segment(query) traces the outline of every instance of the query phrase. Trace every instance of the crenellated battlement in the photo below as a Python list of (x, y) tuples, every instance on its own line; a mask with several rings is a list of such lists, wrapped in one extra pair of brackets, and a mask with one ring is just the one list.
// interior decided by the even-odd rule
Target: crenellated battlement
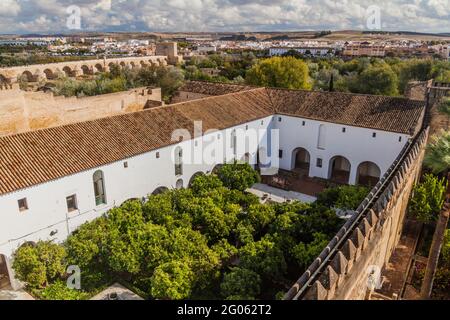
[(400, 236), (408, 201), (414, 184), (419, 176), (429, 132), (428, 127), (420, 133), (415, 140), (408, 144), (385, 175), (360, 205), (354, 217), (349, 219), (328, 245), (284, 297), (285, 300), (320, 300), (343, 299), (364, 299), (368, 292), (369, 271), (374, 266), (380, 270), (388, 261), (395, 246), (398, 242)]

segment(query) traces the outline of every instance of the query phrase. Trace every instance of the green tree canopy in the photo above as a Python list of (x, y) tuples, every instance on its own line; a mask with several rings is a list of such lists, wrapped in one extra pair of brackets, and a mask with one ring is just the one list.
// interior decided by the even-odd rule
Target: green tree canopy
[(240, 300), (244, 299), (249, 300), (253, 299), (260, 294), (260, 290), (261, 280), (260, 276), (256, 273), (250, 270), (242, 268), (232, 268), (230, 272), (225, 274), (222, 282), (220, 286), (221, 290), (221, 295), (225, 298), (234, 298), (239, 297)]
[(388, 64), (382, 63), (376, 65), (372, 65), (368, 67), (356, 78), (356, 82), (350, 86), (350, 90), (353, 92), (369, 94), (384, 95), (393, 96), (398, 94), (398, 79), (395, 73)]
[(53, 280), (64, 275), (66, 271), (66, 261), (65, 263), (66, 253), (65, 248), (49, 241), (40, 241), (34, 245), (35, 244), (26, 244), (17, 249), (13, 256), (13, 265), (17, 278), (33, 288), (43, 288), (49, 284)]
[(246, 78), (247, 83), (254, 85), (273, 87), (279, 87), (293, 89), (311, 89), (312, 85), (309, 76), (309, 72), (307, 64), (301, 60), (291, 57), (274, 57), (260, 61), (249, 70), (247, 71)]
[(273, 240), (271, 237), (265, 236), (259, 241), (250, 243), (241, 248), (240, 253), (241, 260), (240, 265), (242, 267), (251, 270), (269, 278), (276, 278), (281, 276), (286, 270), (286, 263), (282, 251)]
[(235, 163), (231, 164), (225, 164), (219, 169), (218, 176), (222, 181), (224, 186), (228, 188), (233, 189), (240, 191), (244, 191), (252, 186), (256, 183), (260, 181), (259, 175), (249, 164), (245, 163)]
[(420, 183), (414, 187), (413, 194), (409, 204), (409, 212), (421, 221), (425, 223), (436, 220), (443, 206), (445, 198), (445, 193), (447, 186), (446, 178), (440, 179), (430, 174), (425, 174), (422, 184)]
[(165, 299), (180, 300), (188, 298), (192, 292), (194, 275), (188, 263), (184, 261), (177, 261), (175, 260), (161, 265), (156, 268), (151, 280), (151, 293), (154, 298), (159, 299)]
[(292, 255), (300, 266), (305, 269), (313, 262), (315, 258), (317, 258), (329, 242), (328, 237), (324, 234), (320, 233), (316, 233), (313, 235), (314, 239), (311, 243), (306, 244), (301, 242), (292, 248)]

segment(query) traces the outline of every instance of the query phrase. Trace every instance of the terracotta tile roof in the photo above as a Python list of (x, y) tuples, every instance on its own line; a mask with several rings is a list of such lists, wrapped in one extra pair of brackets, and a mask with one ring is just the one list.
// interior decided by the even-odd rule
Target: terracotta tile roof
[(173, 130), (181, 128), (187, 129), (193, 134), (193, 120), (203, 120), (203, 130), (215, 128), (220, 129), (272, 115), (270, 101), (264, 88), (240, 93), (203, 99), (193, 102), (183, 103), (89, 121), (8, 136), (0, 137), (0, 195), (118, 161), (172, 144), (171, 137)]
[(211, 129), (222, 129), (265, 117), (277, 113), (396, 132), (411, 133), (420, 125), (420, 116), (424, 109), (424, 103), (405, 99), (373, 96), (257, 88), (249, 90), (156, 108), (84, 122), (8, 136), (0, 137), (0, 195), (115, 162), (172, 144), (171, 135), (174, 129), (184, 128), (193, 133), (194, 121), (201, 120), (203, 125), (203, 131)]
[(296, 90), (274, 89), (269, 88), (267, 91), (277, 113), (341, 124), (414, 135), (420, 128), (421, 122), (424, 112), (425, 102), (403, 98), (333, 92), (304, 91)]
[(204, 81), (190, 81), (185, 83), (182, 87), (179, 88), (179, 91), (189, 92), (196, 93), (213, 96), (221, 95), (238, 92), (250, 90), (255, 88), (254, 86), (240, 85), (234, 84), (220, 83), (216, 83)]

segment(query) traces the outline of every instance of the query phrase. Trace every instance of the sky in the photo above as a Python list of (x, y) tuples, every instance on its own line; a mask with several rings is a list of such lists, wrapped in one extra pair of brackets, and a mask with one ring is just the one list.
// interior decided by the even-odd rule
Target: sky
[(450, 32), (450, 0), (274, 0), (100, 0), (0, 0), (0, 33), (64, 33), (82, 31), (149, 31), (158, 32), (265, 31), (341, 30), (362, 30), (407, 31), (439, 33)]

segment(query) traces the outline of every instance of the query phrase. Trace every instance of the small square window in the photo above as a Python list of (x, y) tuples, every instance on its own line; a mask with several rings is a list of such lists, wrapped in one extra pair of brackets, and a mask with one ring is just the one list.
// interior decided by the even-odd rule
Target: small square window
[(124, 162), (123, 164), (124, 168), (128, 168), (128, 162)]
[(27, 199), (25, 198), (21, 199), (19, 199), (18, 202), (19, 210), (22, 212), (28, 210), (28, 206)]
[(218, 134), (217, 137), (218, 140), (222, 139), (221, 138), (221, 134)]
[(399, 142), (402, 142), (402, 137), (400, 136), (399, 138)]
[(195, 141), (195, 147), (198, 147), (198, 141)]
[(160, 152), (156, 152), (156, 158), (159, 159), (160, 157)]
[(372, 137), (375, 138), (376, 138), (377, 134), (378, 133), (373, 132)]
[(281, 116), (280, 118), (279, 116), (278, 121), (281, 122), (282, 120)]
[(322, 168), (323, 164), (323, 160), (321, 158), (317, 158), (316, 165), (317, 167)]
[(279, 158), (281, 159), (283, 156), (283, 150), (279, 150)]
[(306, 125), (306, 121), (302, 121), (302, 126), (305, 126)]
[(344, 126), (342, 129), (342, 133), (345, 133), (346, 132), (346, 128)]
[(68, 211), (71, 212), (78, 210), (77, 203), (77, 199), (76, 195), (72, 195), (67, 197), (66, 196), (66, 200)]
[(248, 130), (249, 126), (247, 125), (246, 124), (245, 130)]
[(264, 125), (264, 121), (261, 121), (261, 125)]

